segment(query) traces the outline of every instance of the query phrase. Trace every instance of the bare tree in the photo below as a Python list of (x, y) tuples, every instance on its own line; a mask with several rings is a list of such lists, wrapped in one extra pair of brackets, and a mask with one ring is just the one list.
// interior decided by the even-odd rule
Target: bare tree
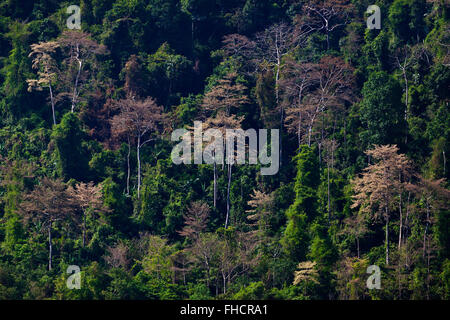
[(327, 43), (327, 51), (330, 47), (329, 40), (330, 33), (340, 27), (349, 23), (349, 12), (353, 7), (349, 0), (310, 0), (305, 5), (307, 17), (306, 19), (310, 24), (315, 25), (317, 29), (325, 31)]
[(181, 235), (193, 241), (196, 241), (201, 233), (206, 229), (209, 217), (210, 210), (208, 205), (201, 201), (197, 201), (192, 203), (188, 209), (186, 214), (183, 215), (185, 225), (182, 230), (178, 232)]
[[(215, 118), (208, 119), (206, 124), (208, 127), (217, 128), (221, 130), (224, 135), (227, 128), (231, 129), (239, 127), (242, 119), (238, 118), (231, 114), (231, 108), (239, 108), (250, 101), (245, 94), (246, 88), (243, 84), (236, 83), (237, 73), (229, 73), (225, 78), (218, 81), (218, 84), (213, 87), (210, 91), (205, 94), (202, 105), (205, 111), (213, 111), (215, 114)], [(215, 161), (213, 165), (214, 185), (213, 205), (216, 207), (217, 197), (217, 165)]]
[(207, 286), (209, 287), (211, 283), (211, 278), (213, 270), (217, 267), (218, 262), (219, 246), (219, 239), (217, 233), (201, 233), (198, 238), (196, 242), (189, 249), (189, 255), (193, 262), (199, 264), (204, 271), (205, 269)]
[(249, 102), (249, 98), (244, 94), (247, 89), (244, 85), (237, 82), (237, 74), (233, 72), (228, 74), (222, 79), (218, 80), (218, 83), (209, 91), (205, 94), (202, 105), (206, 111), (215, 111), (224, 110), (228, 117), (231, 113), (232, 107), (237, 109)]
[(87, 74), (83, 76), (83, 71), (86, 64), (89, 63), (91, 68), (93, 67), (93, 58), (99, 54), (105, 54), (107, 51), (105, 46), (97, 43), (91, 39), (89, 34), (81, 31), (69, 30), (63, 32), (57, 41), (62, 50), (66, 52), (67, 57), (65, 60), (65, 64), (67, 69), (63, 76), (69, 77), (65, 80), (71, 84), (72, 89), (70, 94), (71, 106), (71, 112), (74, 112), (79, 99), (83, 83), (87, 81)]
[(273, 214), (274, 196), (273, 194), (268, 194), (257, 190), (253, 190), (253, 194), (250, 194), (251, 200), (248, 201), (248, 205), (253, 208), (252, 209), (245, 211), (250, 214), (246, 217), (250, 221), (250, 225), (254, 226), (258, 228), (258, 232), (261, 237), (266, 233), (269, 227), (271, 214)]
[(305, 121), (307, 109), (308, 106), (303, 103), (304, 98), (317, 82), (318, 79), (313, 77), (318, 66), (315, 64), (304, 62), (305, 61), (298, 62), (291, 58), (286, 58), (286, 69), (284, 77), (281, 82), (281, 85), (284, 99), (283, 103), (287, 104), (286, 111), (286, 124), (288, 131), (296, 133), (299, 147), (302, 143), (302, 130), (305, 125)]
[(83, 234), (82, 239), (83, 247), (85, 246), (87, 229), (86, 226), (86, 219), (88, 214), (93, 214), (100, 211), (109, 211), (103, 204), (103, 197), (101, 184), (96, 186), (93, 182), (85, 183), (81, 182), (77, 184), (76, 183), (75, 187), (69, 186), (67, 191), (69, 195), (73, 200), (74, 203), (81, 208), (83, 215), (82, 224)]
[(351, 207), (354, 208), (359, 207), (362, 212), (370, 214), (374, 213), (374, 218), (384, 217), (385, 222), (385, 237), (386, 259), (386, 265), (389, 265), (389, 224), (392, 212), (395, 206), (398, 205), (397, 198), (405, 187), (405, 182), (399, 178), (410, 176), (411, 163), (406, 156), (398, 153), (399, 148), (395, 145), (383, 145), (381, 146), (375, 146), (374, 149), (366, 151), (366, 154), (378, 162), (370, 165), (366, 168), (361, 176), (353, 180), (355, 195), (353, 196), (354, 202)]
[(305, 120), (307, 124), (308, 136), (308, 145), (310, 146), (314, 127), (320, 115), (328, 110), (337, 111), (344, 109), (345, 103), (353, 100), (352, 91), (353, 76), (352, 73), (353, 69), (340, 58), (329, 56), (325, 56), (320, 61), (318, 67), (312, 76), (317, 82), (317, 88), (305, 97)]
[(222, 284), (223, 294), (225, 294), (228, 286), (238, 276), (246, 273), (259, 262), (260, 255), (255, 251), (259, 243), (255, 241), (254, 237), (249, 237), (249, 234), (236, 231), (235, 230), (233, 236), (223, 235), (223, 238), (219, 242), (217, 249), (219, 250), (218, 259), (218, 269), (222, 279)]
[(164, 119), (163, 108), (157, 105), (154, 99), (150, 98), (146, 98), (145, 100), (137, 100), (133, 98), (127, 98), (117, 102), (120, 112), (120, 113), (113, 118), (111, 123), (113, 132), (125, 132), (130, 135), (135, 142), (136, 146), (138, 167), (138, 187), (137, 185), (138, 198), (140, 197), (141, 175), (141, 159), (140, 155), (141, 149), (145, 144), (155, 139), (155, 134), (159, 132), (159, 125), (163, 123)]
[(43, 87), (48, 87), (49, 89), (51, 107), (52, 107), (53, 124), (56, 125), (55, 108), (55, 98), (53, 90), (55, 81), (56, 81), (59, 70), (56, 61), (52, 56), (59, 47), (59, 43), (54, 41), (49, 41), (31, 45), (31, 52), (28, 57), (33, 57), (32, 64), (33, 69), (38, 70), (38, 79), (27, 79), (28, 87), (28, 91), (36, 90), (41, 91)]
[[(133, 137), (133, 133), (131, 129), (131, 125), (129, 119), (123, 116), (116, 116), (110, 119), (111, 134), (112, 138), (116, 141), (121, 141), (125, 137), (127, 144), (128, 149), (127, 156), (127, 167), (126, 190), (126, 195), (129, 196), (130, 192), (130, 184), (131, 170), (130, 163), (131, 147), (134, 140)], [(115, 101), (111, 103), (116, 104)]]
[(73, 218), (72, 215), (75, 209), (74, 204), (66, 189), (66, 186), (62, 180), (52, 180), (46, 177), (42, 179), (40, 184), (30, 193), (25, 196), (20, 208), (20, 212), (24, 219), (24, 222), (32, 222), (41, 224), (41, 229), (48, 232), (48, 242), (49, 248), (48, 265), (50, 271), (52, 268), (53, 248), (52, 243), (52, 232), (53, 228), (57, 222), (64, 222)]
[(126, 270), (128, 267), (130, 263), (129, 250), (129, 246), (125, 243), (123, 241), (119, 241), (115, 246), (111, 246), (107, 247), (106, 251), (107, 253), (104, 257), (105, 262), (109, 265), (114, 268), (122, 268)]
[[(206, 127), (220, 130), (222, 132), (222, 136), (226, 137), (226, 129), (237, 129), (241, 128), (241, 124), (243, 120), (243, 117), (239, 117), (232, 115), (227, 116), (226, 111), (219, 111), (214, 118), (208, 118), (206, 123)], [(231, 203), (230, 202), (231, 183), (232, 173), (232, 168), (236, 154), (233, 152), (226, 152), (225, 145), (223, 149), (228, 156), (227, 163), (227, 200), (226, 198), (227, 207), (225, 224), (225, 228), (229, 227), (228, 226), (230, 210)], [(214, 199), (216, 199), (217, 186), (216, 169), (216, 164), (214, 161)]]
[(356, 242), (357, 252), (357, 258), (360, 259), (360, 240), (363, 235), (367, 233), (368, 230), (367, 225), (366, 218), (363, 214), (357, 213), (345, 219), (344, 220), (344, 227), (341, 231), (340, 234), (350, 235), (354, 237)]

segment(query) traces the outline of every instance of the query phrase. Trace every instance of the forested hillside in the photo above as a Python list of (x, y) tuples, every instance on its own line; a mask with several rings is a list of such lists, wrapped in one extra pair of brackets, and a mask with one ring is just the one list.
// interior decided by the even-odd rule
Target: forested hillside
[[(85, 0), (71, 2), (50, 0), (0, 0), (0, 299), (450, 299), (450, 167), (447, 160), (450, 154), (450, 3), (446, 0)], [(269, 139), (273, 155), (279, 150), (279, 170), (274, 174), (262, 175), (264, 164), (200, 163), (173, 163), (173, 133), (178, 129), (194, 130), (194, 121), (222, 133), (227, 129), (278, 129), (279, 139)], [(381, 16), (381, 28), (367, 28), (368, 6), (378, 5)], [(72, 266), (80, 267), (81, 288), (67, 286)], [(374, 265), (380, 269), (380, 281), (374, 288), (366, 284)], [(81, 7), (81, 29), (71, 17), (70, 5)]]

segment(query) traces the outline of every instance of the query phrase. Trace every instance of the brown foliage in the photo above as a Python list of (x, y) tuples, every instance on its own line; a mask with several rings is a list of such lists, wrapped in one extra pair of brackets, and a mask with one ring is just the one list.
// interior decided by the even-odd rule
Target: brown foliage
[(209, 207), (206, 203), (199, 201), (191, 203), (188, 209), (186, 214), (183, 215), (185, 225), (182, 230), (177, 232), (182, 236), (194, 241), (198, 239), (199, 235), (206, 229), (208, 221), (210, 211)]

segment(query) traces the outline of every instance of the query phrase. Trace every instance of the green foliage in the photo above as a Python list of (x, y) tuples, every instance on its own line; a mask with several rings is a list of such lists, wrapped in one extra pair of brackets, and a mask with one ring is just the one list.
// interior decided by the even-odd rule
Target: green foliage
[[(0, 299), (66, 299), (70, 300), (117, 299), (450, 299), (449, 226), (450, 220), (448, 203), (450, 139), (449, 8), (443, 1), (405, 0), (377, 1), (382, 17), (382, 30), (368, 30), (365, 23), (368, 1), (348, 1), (348, 19), (339, 13), (328, 22), (346, 24), (325, 32), (324, 27), (309, 31), (304, 40), (287, 46), (293, 48), (281, 60), (279, 88), (275, 88), (275, 73), (269, 65), (279, 50), (271, 41), (263, 43), (259, 35), (282, 22), (298, 31), (302, 23), (309, 23), (316, 13), (308, 11), (307, 1), (249, 0), (81, 0), (82, 31), (109, 51), (95, 57), (96, 64), (83, 60), (78, 108), (67, 114), (67, 97), (72, 96), (76, 73), (59, 72), (53, 93), (58, 124), (51, 127), (50, 89), (27, 91), (27, 79), (38, 79), (44, 67), (33, 69), (29, 45), (57, 40), (66, 27), (68, 2), (2, 0), (0, 4)], [(239, 110), (231, 109), (231, 116), (242, 117), (242, 129), (281, 129), (283, 162), (277, 175), (261, 176), (260, 165), (234, 164), (230, 176), (227, 165), (176, 165), (172, 163), (170, 133), (175, 129), (192, 127), (194, 121), (208, 122), (216, 115), (205, 108), (205, 95), (230, 73), (236, 74), (235, 83), (242, 84), (248, 101)], [(360, 222), (353, 180), (377, 161), (364, 153), (378, 144), (394, 144), (412, 161), (412, 169), (397, 179), (404, 187), (393, 196), (389, 225), (390, 263), (382, 271), (382, 290), (367, 290), (368, 265), (385, 266), (385, 226), (382, 218)], [(101, 187), (105, 210), (87, 216), (88, 242), (82, 246), (81, 208), (72, 204), (69, 214), (74, 218), (69, 225), (57, 221), (52, 225), (53, 269), (48, 271), (49, 244), (46, 221), (25, 220), (23, 200), (45, 179), (63, 178), (68, 187), (87, 181)], [(111, 121), (117, 113), (117, 101), (126, 98), (130, 101), (154, 97), (165, 113), (150, 141), (140, 148), (142, 180), (137, 194), (137, 153), (135, 142), (127, 137), (127, 121), (113, 127)], [(354, 71), (354, 81), (342, 84), (338, 73), (324, 74), (316, 62), (330, 54), (346, 61)], [(188, 228), (200, 223), (189, 219), (191, 204), (199, 201), (208, 214), (197, 235)], [(68, 265), (81, 267), (81, 290), (71, 290), (66, 287)], [(52, 56), (59, 70), (69, 63), (58, 48)], [(299, 265), (315, 267), (311, 277), (298, 277)], [(229, 227), (224, 228), (230, 177)], [(288, 69), (286, 56), (298, 65), (294, 70)], [(299, 75), (303, 67), (311, 67), (303, 81)], [(253, 200), (256, 192), (263, 201), (255, 208)], [(341, 85), (351, 88), (348, 92), (332, 91)], [(301, 145), (308, 138), (311, 123), (311, 146)], [(75, 50), (70, 65), (77, 66)], [(360, 195), (368, 199), (371, 189)], [(312, 1), (324, 5), (334, 1)], [(366, 229), (358, 235), (358, 226)], [(239, 34), (229, 42), (229, 35)]]
[(308, 228), (308, 222), (313, 221), (317, 214), (317, 189), (319, 181), (318, 168), (318, 162), (315, 149), (304, 145), (300, 147), (300, 151), (296, 157), (297, 163), (297, 172), (294, 189), (296, 194), (295, 201), (289, 208), (286, 213), (288, 221), (286, 229), (284, 233), (282, 241), (285, 251), (296, 261), (302, 261), (306, 256), (309, 241)]
[(370, 75), (362, 90), (363, 100), (361, 101), (360, 116), (364, 128), (360, 135), (364, 146), (369, 147), (373, 144), (402, 144), (402, 138), (405, 134), (404, 110), (401, 101), (401, 89), (398, 83), (389, 75), (383, 71), (373, 71)]
[(81, 123), (77, 116), (73, 113), (68, 113), (62, 117), (61, 123), (54, 127), (52, 138), (56, 146), (58, 173), (66, 179), (86, 180), (89, 176), (89, 168), (88, 164), (89, 160), (89, 156), (85, 147), (84, 142), (86, 135), (81, 127)]
[(4, 97), (4, 105), (0, 104), (0, 113), (2, 116), (2, 123), (6, 120), (12, 121), (25, 112), (26, 108), (25, 106), (30, 105), (31, 100), (29, 94), (27, 94), (27, 86), (26, 79), (30, 78), (31, 74), (31, 65), (27, 56), (29, 52), (28, 41), (29, 33), (26, 26), (18, 22), (13, 22), (10, 27), (10, 32), (5, 35), (11, 39), (12, 45), (12, 49), (3, 63), (3, 67), (1, 73), (4, 79), (1, 89), (1, 93)]

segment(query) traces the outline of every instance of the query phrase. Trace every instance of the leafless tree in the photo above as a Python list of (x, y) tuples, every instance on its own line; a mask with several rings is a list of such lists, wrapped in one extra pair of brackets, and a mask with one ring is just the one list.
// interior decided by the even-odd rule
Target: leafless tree
[(25, 223), (32, 222), (41, 224), (41, 230), (45, 230), (48, 234), (48, 242), (49, 248), (48, 265), (50, 271), (52, 268), (53, 247), (52, 245), (52, 232), (53, 228), (57, 222), (66, 222), (73, 219), (73, 214), (75, 210), (74, 204), (67, 191), (66, 186), (62, 180), (52, 180), (46, 177), (42, 179), (40, 184), (31, 192), (24, 196), (24, 200), (21, 204), (19, 212), (23, 217)]
[(286, 69), (284, 77), (281, 82), (282, 92), (284, 97), (283, 102), (286, 106), (286, 124), (288, 131), (296, 133), (299, 147), (302, 143), (302, 130), (305, 125), (306, 111), (307, 106), (303, 103), (304, 98), (317, 83), (318, 79), (313, 77), (318, 66), (316, 64), (305, 62), (298, 62), (291, 58), (288, 59), (286, 59)]
[(185, 225), (181, 231), (179, 231), (179, 234), (193, 241), (196, 241), (201, 233), (206, 229), (209, 217), (209, 213), (210, 211), (209, 207), (206, 203), (199, 201), (191, 203), (188, 209), (186, 214), (183, 215), (185, 221)]
[(329, 40), (330, 33), (340, 27), (349, 23), (350, 19), (349, 13), (353, 7), (349, 0), (311, 0), (306, 3), (305, 7), (307, 16), (307, 20), (311, 24), (317, 26), (314, 28), (325, 31), (327, 42), (327, 51), (330, 47)]
[(378, 162), (372, 164), (365, 168), (362, 176), (358, 177), (353, 181), (355, 194), (353, 197), (354, 201), (352, 208), (360, 207), (361, 212), (370, 214), (374, 213), (373, 218), (383, 217), (386, 223), (385, 228), (386, 265), (389, 265), (389, 224), (393, 209), (398, 204), (397, 199), (398, 195), (404, 191), (406, 183), (403, 179), (411, 174), (411, 162), (406, 156), (398, 153), (399, 148), (395, 145), (384, 145), (380, 146), (375, 146), (374, 149), (366, 151), (366, 154)]
[(27, 79), (28, 87), (28, 91), (37, 90), (41, 91), (43, 87), (48, 87), (49, 89), (51, 107), (52, 107), (53, 124), (56, 125), (55, 108), (55, 98), (53, 90), (55, 81), (56, 81), (59, 70), (58, 66), (53, 56), (59, 47), (59, 43), (55, 41), (49, 41), (31, 45), (31, 52), (28, 57), (33, 57), (33, 61), (32, 68), (38, 70), (38, 79)]
[(83, 71), (87, 63), (90, 63), (90, 68), (93, 68), (93, 59), (95, 55), (104, 54), (107, 52), (106, 47), (97, 43), (91, 39), (89, 34), (81, 31), (69, 30), (63, 32), (57, 41), (62, 50), (65, 52), (67, 57), (64, 62), (67, 70), (65, 70), (64, 76), (66, 76), (66, 82), (71, 84), (72, 89), (70, 94), (71, 106), (71, 111), (73, 113), (79, 101), (80, 93), (84, 82), (86, 82), (88, 77), (87, 74), (83, 75)]
[(130, 135), (135, 142), (137, 154), (138, 170), (138, 187), (137, 185), (138, 198), (140, 197), (141, 175), (141, 159), (140, 155), (141, 149), (145, 144), (155, 139), (155, 135), (160, 131), (160, 126), (164, 121), (163, 107), (157, 105), (154, 99), (150, 98), (146, 98), (145, 100), (138, 100), (131, 97), (117, 102), (117, 105), (120, 111), (118, 115), (114, 116), (111, 122), (113, 132), (123, 132)]
[(96, 186), (93, 182), (85, 183), (81, 182), (72, 187), (71, 185), (67, 190), (69, 195), (77, 206), (79, 206), (82, 211), (83, 215), (82, 221), (83, 237), (82, 243), (84, 248), (86, 241), (86, 232), (87, 234), (86, 219), (88, 214), (93, 214), (96, 212), (104, 211), (104, 212), (109, 210), (103, 205), (103, 197), (101, 184)]

